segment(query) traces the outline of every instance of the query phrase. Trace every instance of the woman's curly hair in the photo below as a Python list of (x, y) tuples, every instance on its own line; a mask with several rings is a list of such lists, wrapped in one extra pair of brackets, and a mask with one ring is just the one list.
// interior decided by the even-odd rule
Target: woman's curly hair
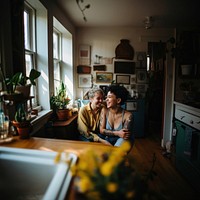
[(109, 85), (108, 89), (107, 87), (107, 92), (110, 92), (116, 95), (117, 98), (121, 98), (121, 100), (120, 104), (123, 105), (128, 98), (129, 94), (128, 90), (123, 86), (112, 84), (113, 85)]

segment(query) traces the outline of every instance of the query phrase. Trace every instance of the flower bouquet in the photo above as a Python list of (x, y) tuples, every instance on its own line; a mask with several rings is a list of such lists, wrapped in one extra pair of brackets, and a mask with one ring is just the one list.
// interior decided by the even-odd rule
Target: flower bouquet
[[(94, 150), (90, 149), (85, 150), (80, 154), (79, 159), (77, 164), (73, 166), (72, 171), (73, 176), (74, 174), (74, 183), (75, 189), (79, 197), (84, 199), (101, 200), (139, 200), (146, 199), (144, 200), (157, 199), (161, 200), (165, 198), (159, 193), (149, 189), (148, 185), (148, 181), (153, 179), (156, 174), (153, 170), (156, 158), (154, 154), (152, 165), (150, 169), (147, 174), (142, 175), (136, 170), (135, 163), (127, 154), (127, 152), (130, 148), (130, 142), (125, 142), (121, 147), (113, 148), (109, 152), (103, 153), (99, 156)], [(57, 163), (61, 159), (59, 155), (56, 158)]]

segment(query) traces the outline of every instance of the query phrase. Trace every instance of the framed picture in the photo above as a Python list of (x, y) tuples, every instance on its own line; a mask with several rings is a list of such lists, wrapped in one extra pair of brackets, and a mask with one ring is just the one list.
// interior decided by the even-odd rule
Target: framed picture
[(137, 84), (137, 92), (140, 93), (145, 93), (146, 92), (146, 88), (145, 84)]
[(82, 65), (90, 65), (90, 56), (91, 58), (90, 51), (90, 45), (80, 45), (79, 48), (79, 64)]
[(111, 83), (113, 79), (113, 73), (109, 72), (96, 72), (96, 83)]
[(78, 75), (79, 77), (79, 87), (82, 88), (87, 87), (91, 87), (92, 85), (92, 79), (91, 74), (80, 74)]
[(89, 66), (82, 65), (78, 65), (77, 68), (77, 73), (80, 74), (91, 74), (91, 67)]
[(121, 60), (117, 59), (119, 60), (114, 60), (114, 73), (125, 74), (135, 74), (135, 62), (130, 60)]
[(147, 81), (147, 74), (146, 70), (138, 70), (137, 69), (136, 74), (137, 83), (146, 83)]
[(146, 52), (136, 52), (136, 57), (137, 61), (136, 64), (136, 68), (146, 68), (147, 62), (146, 63), (147, 59)]
[(116, 75), (116, 83), (122, 84), (126, 84), (129, 85), (130, 83), (130, 75)]
[(131, 102), (127, 101), (125, 103), (125, 109), (129, 111), (137, 111), (137, 106), (138, 108), (137, 103), (136, 101), (129, 101)]
[(93, 67), (93, 71), (106, 71), (106, 65), (94, 65)]

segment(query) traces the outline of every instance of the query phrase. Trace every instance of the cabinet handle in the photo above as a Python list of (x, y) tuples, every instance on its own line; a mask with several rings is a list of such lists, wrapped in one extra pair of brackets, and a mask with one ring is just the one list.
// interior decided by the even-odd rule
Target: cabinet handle
[(181, 116), (181, 121), (184, 117), (186, 116)]
[(193, 124), (194, 123), (193, 120), (190, 120), (190, 124)]

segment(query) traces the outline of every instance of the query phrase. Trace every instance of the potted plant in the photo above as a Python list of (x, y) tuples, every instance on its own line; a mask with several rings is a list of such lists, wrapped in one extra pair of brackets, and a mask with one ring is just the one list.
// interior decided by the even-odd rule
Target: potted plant
[(56, 95), (52, 95), (50, 99), (50, 103), (51, 107), (56, 115), (57, 113), (58, 120), (67, 120), (72, 114), (71, 110), (67, 109), (69, 108), (67, 107), (70, 102), (70, 100), (67, 94), (67, 90), (66, 86), (62, 81), (60, 85), (57, 89), (56, 87)]
[(24, 97), (27, 98), (30, 96), (30, 89), (31, 85), (32, 85), (36, 86), (36, 82), (35, 81), (41, 74), (42, 73), (34, 69), (31, 69), (30, 74), (29, 72), (29, 76), (24, 75), (21, 73), (19, 80), (17, 83), (16, 90), (17, 91), (23, 94)]
[(13, 126), (15, 126), (19, 135), (21, 139), (25, 139), (30, 137), (29, 136), (31, 129), (31, 125), (29, 116), (27, 116), (27, 114), (25, 110), (25, 104), (21, 103), (22, 104), (19, 104), (15, 114), (15, 118), (12, 122)]
[[(35, 79), (36, 80), (41, 74), (42, 73), (34, 69), (31, 69), (29, 76), (25, 76), (22, 72), (18, 72), (11, 77), (5, 77), (4, 73), (1, 67), (0, 69), (2, 80), (4, 84), (6, 92), (3, 94), (8, 95), (15, 95), (15, 98), (13, 99), (16, 99), (16, 96), (20, 94), (24, 94), (22, 95), (26, 98), (28, 98), (30, 94), (30, 86), (32, 85), (36, 85)], [(24, 92), (24, 90), (22, 90), (21, 86), (29, 87), (28, 88), (28, 92)]]

